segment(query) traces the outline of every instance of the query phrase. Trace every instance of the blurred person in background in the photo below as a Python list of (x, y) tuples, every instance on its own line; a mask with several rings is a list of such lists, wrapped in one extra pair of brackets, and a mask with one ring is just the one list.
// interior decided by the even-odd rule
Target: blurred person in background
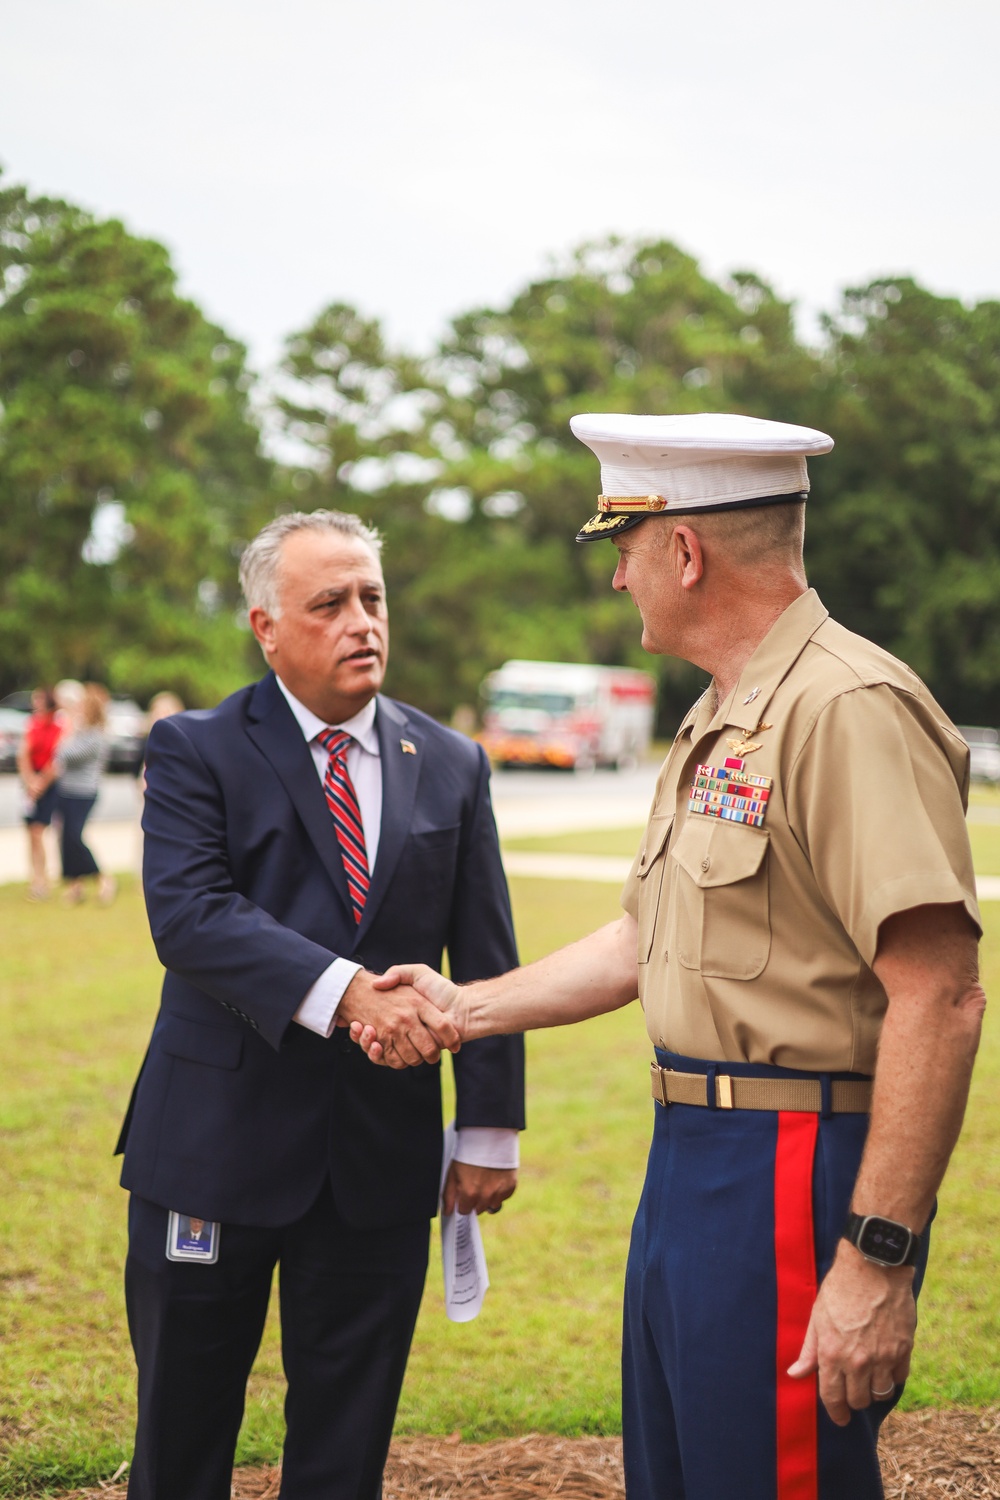
[(17, 766), (27, 801), (24, 819), (28, 831), (30, 880), (27, 895), (28, 900), (39, 901), (47, 899), (50, 890), (46, 862), (44, 832), (51, 824), (57, 801), (57, 790), (55, 752), (62, 732), (57, 717), (57, 703), (51, 688), (41, 687), (32, 692), (32, 710), (17, 756)]
[(111, 904), (116, 893), (116, 882), (112, 876), (101, 872), (92, 852), (83, 840), (84, 827), (95, 804), (108, 754), (106, 727), (107, 691), (99, 684), (87, 683), (78, 694), (60, 692), (60, 707), (64, 715), (65, 733), (58, 746), (56, 760), (59, 782), (57, 807), (61, 820), (61, 853), (65, 903), (76, 906), (84, 899), (84, 880), (96, 876), (98, 900), (103, 905)]
[(84, 692), (84, 685), (75, 679), (66, 678), (60, 680), (56, 685), (53, 691), (57, 709), (57, 720), (63, 725), (83, 696)]
[(145, 717), (143, 742), (136, 760), (135, 769), (137, 792), (137, 811), (135, 857), (135, 871), (141, 880), (144, 843), (141, 823), (146, 787), (146, 747), (152, 726), (161, 720), (185, 711), (185, 704), (177, 694), (168, 689), (157, 693), (150, 699)]
[(145, 774), (146, 744), (153, 725), (163, 719), (185, 711), (185, 703), (174, 691), (166, 690), (157, 693), (150, 699), (145, 718), (143, 746), (136, 764), (136, 773), (141, 789), (145, 791)]
[(149, 703), (147, 713), (147, 727), (161, 719), (186, 710), (182, 699), (173, 691), (167, 690), (159, 692), (152, 697)]

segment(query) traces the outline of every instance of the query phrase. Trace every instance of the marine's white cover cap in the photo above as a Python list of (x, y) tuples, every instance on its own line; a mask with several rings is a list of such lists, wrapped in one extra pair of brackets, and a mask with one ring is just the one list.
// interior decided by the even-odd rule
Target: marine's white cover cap
[(832, 437), (811, 428), (733, 414), (637, 415), (613, 414), (579, 414), (569, 421), (573, 434), (592, 449), (601, 463), (600, 511), (580, 531), (577, 540), (599, 539), (627, 529), (651, 515), (714, 510), (804, 498), (810, 488), (805, 457), (827, 453), (833, 446)]

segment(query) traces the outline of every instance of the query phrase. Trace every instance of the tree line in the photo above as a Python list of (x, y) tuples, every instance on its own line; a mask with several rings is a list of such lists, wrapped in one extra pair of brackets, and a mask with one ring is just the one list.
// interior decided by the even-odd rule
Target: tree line
[(715, 282), (675, 243), (613, 239), (583, 246), (498, 308), (475, 308), (456, 318), (427, 357), (390, 346), (378, 321), (335, 301), (288, 341), (280, 368), (262, 386), (248, 368), (245, 348), (180, 294), (166, 249), (76, 206), (0, 184), (0, 693), (65, 675), (99, 680), (143, 698), (170, 687), (192, 705), (209, 704), (260, 671), (260, 659), (241, 613), (235, 566), (244, 541), (275, 512), (324, 506), (356, 511), (383, 531), (394, 644), (387, 689), (443, 718), (476, 701), (482, 676), (510, 656), (645, 665), (661, 682), (661, 727), (668, 732), (701, 682), (686, 664), (644, 657), (633, 609), (611, 591), (612, 549), (576, 546), (573, 534), (594, 508), (599, 476), (593, 456), (569, 434), (568, 417), (584, 409), (641, 412), (733, 411), (820, 427), (837, 439), (833, 454), (813, 463), (807, 537), (808, 573), (834, 615), (911, 663), (958, 721), (1000, 724), (1000, 301), (967, 306), (900, 275), (844, 291), (815, 348), (796, 335), (792, 307), (752, 271)]

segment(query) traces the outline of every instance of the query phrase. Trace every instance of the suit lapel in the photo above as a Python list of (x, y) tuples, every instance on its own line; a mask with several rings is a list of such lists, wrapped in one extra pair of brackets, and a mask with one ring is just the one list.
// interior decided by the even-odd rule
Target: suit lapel
[[(370, 924), (390, 884), (411, 826), (424, 749), (423, 737), (408, 720), (398, 705), (380, 695), (377, 700), (376, 729), (379, 742), (382, 779), (382, 819), (375, 867), (359, 930), (359, 937)], [(413, 750), (403, 750), (404, 741)]]
[(285, 789), (353, 924), (353, 914), (342, 860), (332, 820), (311, 755), (300, 728), (273, 676), (269, 674), (258, 685), (251, 699), (247, 734), (269, 762)]

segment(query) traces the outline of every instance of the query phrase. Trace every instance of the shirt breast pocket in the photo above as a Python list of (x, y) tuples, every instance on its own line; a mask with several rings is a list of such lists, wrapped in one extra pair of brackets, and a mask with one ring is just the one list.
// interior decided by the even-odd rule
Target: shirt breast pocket
[(768, 832), (702, 815), (689, 816), (670, 853), (678, 867), (673, 932), (673, 950), (682, 967), (700, 972), (705, 978), (752, 979), (762, 973), (770, 951)]
[(637, 923), (638, 927), (637, 956), (639, 964), (648, 963), (662, 903), (665, 899), (662, 891), (666, 862), (664, 856), (674, 819), (672, 814), (654, 815), (649, 821), (637, 864), (638, 890)]

